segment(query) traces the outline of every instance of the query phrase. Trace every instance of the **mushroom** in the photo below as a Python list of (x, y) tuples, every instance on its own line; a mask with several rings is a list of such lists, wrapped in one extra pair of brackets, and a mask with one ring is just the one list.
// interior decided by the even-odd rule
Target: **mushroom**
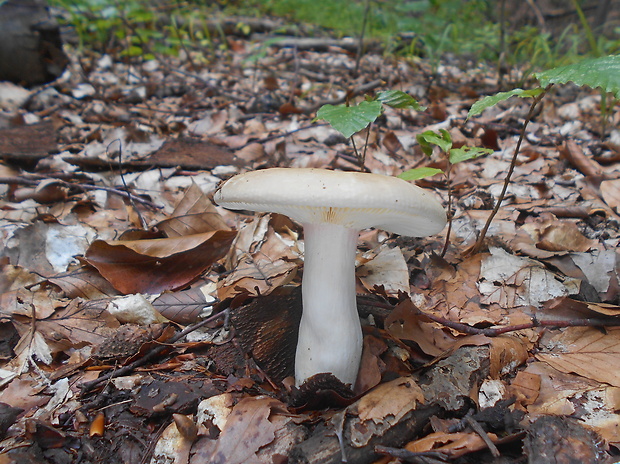
[(310, 168), (271, 168), (237, 175), (225, 182), (215, 193), (214, 200), (217, 204), (228, 209), (280, 213), (300, 222), (304, 229), (304, 266), (302, 282), (302, 296), (303, 308), (295, 360), (295, 379), (298, 386), (314, 375), (321, 373), (331, 373), (345, 384), (355, 385), (362, 353), (362, 331), (356, 304), (355, 260), (359, 230), (374, 227), (402, 235), (421, 237), (440, 232), (446, 223), (446, 214), (440, 203), (428, 192), (397, 177), (357, 172), (343, 172)]

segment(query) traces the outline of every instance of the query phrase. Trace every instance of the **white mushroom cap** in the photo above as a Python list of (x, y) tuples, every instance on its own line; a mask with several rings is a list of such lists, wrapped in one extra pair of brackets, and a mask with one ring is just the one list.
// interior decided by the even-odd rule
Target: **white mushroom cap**
[(226, 182), (214, 195), (215, 203), (230, 209), (280, 213), (301, 222), (304, 227), (304, 270), (302, 284), (303, 310), (299, 328), (295, 364), (295, 378), (298, 386), (319, 373), (330, 373), (346, 384), (355, 385), (362, 353), (363, 337), (356, 305), (355, 280), (355, 257), (359, 229), (378, 227), (391, 232), (412, 236), (424, 236), (439, 232), (446, 224), (446, 215), (439, 202), (427, 192), (396, 177), (354, 172), (338, 172), (320, 169), (274, 168), (237, 175)]
[(446, 223), (446, 214), (440, 203), (428, 192), (397, 177), (357, 172), (343, 172), (310, 168), (274, 168), (265, 170), (254, 171), (235, 176), (226, 182), (214, 195), (215, 202), (221, 206), (235, 210), (247, 210), (259, 212), (273, 212), (283, 214), (301, 223), (331, 223), (358, 230), (374, 227), (402, 235), (420, 237), (435, 234), (442, 230)]

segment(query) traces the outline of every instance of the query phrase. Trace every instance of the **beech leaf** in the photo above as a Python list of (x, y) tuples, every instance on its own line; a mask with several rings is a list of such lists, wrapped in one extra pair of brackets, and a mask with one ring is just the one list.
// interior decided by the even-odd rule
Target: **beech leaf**
[(405, 171), (397, 176), (402, 179), (408, 181), (412, 181), (424, 178), (433, 176), (444, 172), (440, 169), (427, 167), (422, 167), (420, 168), (416, 168)]
[(417, 111), (423, 111), (427, 108), (419, 104), (417, 100), (405, 92), (398, 90), (390, 90), (386, 91), (380, 92), (377, 95), (377, 100), (386, 105), (398, 109), (411, 108)]
[(335, 129), (342, 133), (346, 138), (350, 138), (354, 134), (364, 129), (371, 123), (375, 121), (382, 111), (382, 106), (380, 101), (364, 101), (355, 106), (337, 105), (324, 105), (318, 110), (316, 118), (325, 120)]
[(518, 88), (510, 91), (502, 92), (485, 97), (473, 104), (467, 116), (467, 119), (480, 114), (486, 109), (491, 107), (514, 96), (521, 98), (534, 97), (539, 95), (545, 90), (542, 88), (538, 88), (527, 90)]
[(592, 88), (601, 88), (604, 92), (613, 93), (615, 97), (620, 99), (620, 55), (609, 56), (587, 59), (570, 65), (559, 67), (539, 73), (534, 74), (544, 88), (551, 84), (564, 84), (571, 82), (579, 86), (588, 86)]

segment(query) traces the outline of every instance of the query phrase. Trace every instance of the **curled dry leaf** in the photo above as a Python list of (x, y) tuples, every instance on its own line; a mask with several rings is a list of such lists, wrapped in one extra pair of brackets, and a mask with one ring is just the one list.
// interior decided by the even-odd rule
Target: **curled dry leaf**
[(613, 209), (616, 213), (620, 214), (620, 179), (613, 180), (608, 180), (601, 182), (600, 189), (602, 197), (609, 207)]
[(217, 231), (175, 238), (128, 241), (106, 241), (98, 240), (92, 243), (86, 253), (86, 260), (93, 266), (121, 293), (157, 293), (167, 290), (174, 290), (186, 286), (227, 253), (234, 239), (236, 231)]
[(219, 283), (218, 294), (219, 299), (229, 298), (244, 292), (252, 296), (267, 295), (277, 288), (289, 283), (296, 276), (297, 265), (280, 259), (273, 261), (264, 258), (255, 260), (252, 256), (248, 255), (245, 259), (240, 260), (235, 270)]
[(382, 286), (388, 295), (397, 295), (399, 292), (410, 293), (409, 280), (409, 271), (401, 250), (399, 247), (390, 247), (383, 245), (376, 256), (356, 269), (356, 273), (367, 290), (372, 291), (377, 286)]
[(431, 356), (438, 356), (454, 346), (455, 338), (437, 324), (430, 322), (428, 318), (421, 314), (409, 298), (400, 302), (390, 313), (384, 321), (384, 325), (389, 334), (397, 339), (415, 341), (423, 352)]
[(541, 385), (541, 379), (539, 375), (524, 371), (519, 371), (508, 387), (508, 393), (510, 397), (514, 397), (516, 406), (522, 409), (524, 407), (534, 403), (539, 396)]
[(620, 408), (620, 391), (618, 387), (608, 386), (589, 379), (572, 374), (566, 374), (557, 370), (543, 362), (533, 362), (524, 372), (538, 377), (540, 384), (539, 394), (535, 401), (526, 407), (531, 421), (538, 416), (559, 415), (572, 416), (596, 431), (606, 440), (610, 443), (620, 443), (620, 416), (618, 412)]

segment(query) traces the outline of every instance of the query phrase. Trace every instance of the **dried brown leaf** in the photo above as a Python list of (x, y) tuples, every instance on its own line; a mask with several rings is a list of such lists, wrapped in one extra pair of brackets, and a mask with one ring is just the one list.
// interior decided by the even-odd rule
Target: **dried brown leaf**
[(273, 441), (275, 437), (276, 427), (269, 419), (274, 409), (286, 409), (285, 405), (279, 401), (269, 397), (247, 397), (237, 403), (228, 417), (209, 462), (213, 464), (247, 464), (260, 462), (256, 456), (256, 452)]
[(448, 333), (434, 323), (430, 323), (427, 318), (422, 315), (413, 304), (409, 298), (400, 302), (390, 313), (386, 318), (384, 322), (385, 329), (396, 339), (414, 341), (425, 353), (431, 356), (438, 356), (453, 346), (455, 339)]
[(166, 292), (153, 301), (152, 305), (161, 315), (172, 321), (182, 324), (188, 324), (196, 321), (200, 313), (204, 310), (207, 305), (204, 293), (198, 288), (174, 292)]
[(129, 241), (107, 241), (98, 240), (92, 243), (86, 254), (87, 261), (92, 265), (121, 293), (157, 293), (167, 290), (174, 290), (184, 287), (200, 275), (216, 261), (225, 255), (236, 235), (235, 231), (218, 231), (176, 238)]
[(544, 302), (556, 297), (579, 293), (579, 288), (576, 282), (572, 280), (561, 281), (561, 277), (556, 275), (549, 271), (539, 262), (510, 254), (501, 248), (491, 247), (489, 256), (485, 257), (481, 263), (480, 276), (478, 287), (483, 297), (480, 302), (484, 304), (497, 303), (503, 307), (509, 308), (521, 306), (533, 306), (538, 307)]
[(259, 259), (255, 260), (248, 255), (245, 259), (240, 260), (236, 269), (219, 284), (218, 293), (218, 297), (221, 299), (232, 297), (240, 293), (246, 293), (253, 296), (263, 295), (267, 295), (277, 288), (288, 283), (294, 278), (297, 268), (296, 264), (284, 261), (279, 259), (273, 262), (267, 259)]
[(185, 194), (175, 208), (170, 218), (158, 223), (156, 227), (166, 233), (167, 237), (180, 237), (189, 235), (193, 235), (220, 230), (230, 230), (226, 223), (210, 200), (193, 181)]
[[(456, 458), (472, 452), (488, 448), (480, 436), (474, 432), (468, 433), (463, 432), (455, 433), (434, 432), (423, 438), (410, 443), (405, 446), (406, 449), (413, 452), (438, 451), (445, 453), (452, 458)], [(494, 442), (499, 439), (494, 433), (488, 433), (488, 437)]]
[(600, 188), (601, 194), (604, 200), (610, 208), (614, 209), (618, 213), (620, 214), (620, 179), (615, 179), (613, 180), (606, 180), (600, 183)]
[(513, 372), (517, 366), (522, 365), (528, 358), (529, 354), (526, 346), (523, 340), (514, 336), (508, 335), (499, 336), (491, 338), (490, 347), (490, 374), (491, 378), (496, 379), (503, 375)]
[(598, 242), (588, 239), (582, 234), (574, 223), (568, 222), (561, 222), (549, 226), (544, 229), (541, 234), (540, 239), (536, 246), (541, 249), (551, 251), (566, 251), (583, 252), (587, 251)]
[(537, 353), (536, 358), (565, 373), (575, 373), (581, 376), (611, 385), (620, 387), (620, 328), (616, 327), (606, 329), (606, 331), (591, 327), (569, 327), (553, 337), (545, 343), (546, 350)]
[(373, 421), (376, 423), (381, 423), (385, 422), (396, 423), (406, 414), (416, 408), (418, 403), (422, 404), (424, 400), (423, 392), (412, 377), (403, 377), (380, 385), (362, 397), (357, 404), (357, 411), (359, 418), (362, 422)]
[(539, 375), (532, 373), (523, 371), (519, 371), (508, 387), (509, 395), (515, 398), (515, 403), (521, 407), (526, 406), (534, 403), (539, 396), (541, 385), (541, 379)]
[(118, 292), (98, 273), (96, 269), (90, 266), (84, 266), (77, 269), (64, 273), (55, 275), (47, 280), (62, 289), (68, 298), (99, 299), (118, 295)]
[(573, 166), (583, 174), (587, 176), (598, 176), (602, 175), (603, 171), (600, 165), (595, 161), (587, 156), (583, 150), (575, 141), (569, 140), (560, 149), (560, 157), (566, 159)]

